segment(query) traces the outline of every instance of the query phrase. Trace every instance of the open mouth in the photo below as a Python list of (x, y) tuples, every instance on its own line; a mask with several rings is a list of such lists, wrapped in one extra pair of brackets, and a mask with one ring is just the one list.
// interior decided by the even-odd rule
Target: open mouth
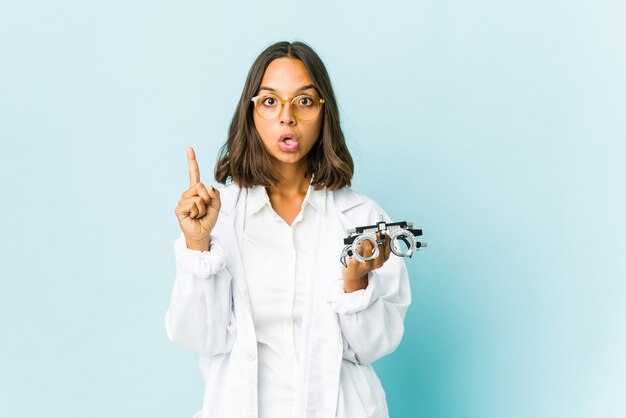
[(293, 152), (297, 150), (298, 146), (298, 139), (296, 135), (292, 133), (284, 133), (279, 138), (279, 146), (282, 151), (287, 152)]
[(279, 139), (280, 142), (284, 142), (287, 145), (289, 145), (297, 141), (295, 134), (291, 133), (284, 133), (286, 134), (282, 134)]

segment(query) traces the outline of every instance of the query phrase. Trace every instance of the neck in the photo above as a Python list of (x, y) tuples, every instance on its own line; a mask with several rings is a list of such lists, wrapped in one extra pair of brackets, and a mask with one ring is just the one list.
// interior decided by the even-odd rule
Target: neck
[(310, 184), (311, 178), (310, 174), (305, 177), (307, 166), (307, 164), (305, 160), (297, 164), (282, 164), (278, 167), (278, 171), (282, 178), (279, 183), (274, 186), (267, 187), (268, 195), (280, 195), (284, 196), (305, 195)]

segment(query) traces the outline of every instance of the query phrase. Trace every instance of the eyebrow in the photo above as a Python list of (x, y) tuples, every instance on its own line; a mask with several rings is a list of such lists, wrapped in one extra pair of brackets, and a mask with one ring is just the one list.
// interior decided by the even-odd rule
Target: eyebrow
[[(299, 92), (310, 89), (314, 89), (316, 90), (315, 86), (311, 84), (307, 85), (306, 85), (299, 88), (296, 92)], [(276, 93), (277, 91), (276, 89), (269, 87), (265, 86), (261, 86), (258, 91), (265, 90)]]

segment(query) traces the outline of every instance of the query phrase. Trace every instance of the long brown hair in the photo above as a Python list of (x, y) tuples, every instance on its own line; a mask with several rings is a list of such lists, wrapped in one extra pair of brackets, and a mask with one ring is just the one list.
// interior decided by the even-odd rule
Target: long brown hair
[(312, 186), (318, 190), (326, 186), (331, 190), (336, 190), (350, 185), (354, 170), (353, 160), (348, 150), (340, 124), (338, 106), (327, 71), (321, 59), (310, 46), (302, 42), (278, 42), (265, 49), (257, 58), (250, 69), (238, 104), (231, 122), (226, 143), (221, 147), (215, 169), (215, 177), (218, 182), (224, 184), (231, 181), (241, 187), (266, 186), (274, 186), (282, 178), (272, 164), (269, 155), (265, 150), (255, 126), (252, 113), (255, 105), (250, 101), (257, 93), (268, 65), (274, 60), (280, 58), (293, 58), (302, 61), (309, 73), (319, 95), (324, 101), (322, 126), (320, 136), (307, 156), (308, 163), (306, 175), (312, 175)]

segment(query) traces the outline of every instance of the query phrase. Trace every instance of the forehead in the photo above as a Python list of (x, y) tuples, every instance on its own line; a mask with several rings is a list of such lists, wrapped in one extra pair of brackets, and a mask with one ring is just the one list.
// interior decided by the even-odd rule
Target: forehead
[(313, 81), (303, 62), (297, 59), (289, 58), (277, 58), (268, 65), (261, 82), (261, 87), (268, 87), (274, 89), (280, 93), (287, 94), (297, 91), (304, 86), (313, 84)]

